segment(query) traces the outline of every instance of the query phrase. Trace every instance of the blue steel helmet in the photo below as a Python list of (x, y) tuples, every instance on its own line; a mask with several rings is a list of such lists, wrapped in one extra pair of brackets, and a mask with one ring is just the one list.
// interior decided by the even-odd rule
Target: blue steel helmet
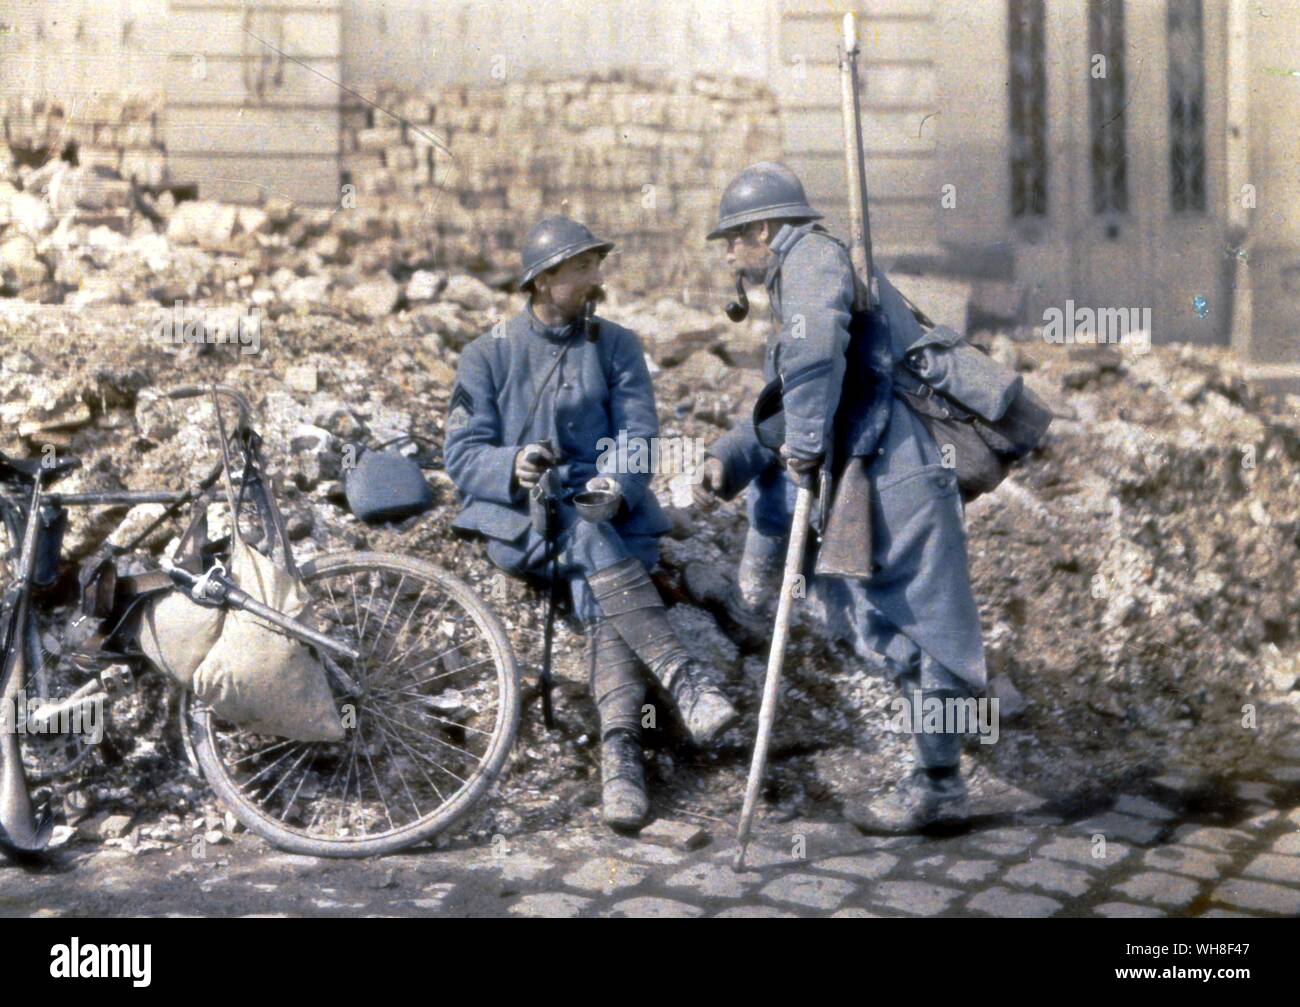
[(583, 253), (593, 250), (607, 253), (615, 247), (612, 242), (596, 238), (588, 228), (582, 224), (562, 216), (546, 217), (535, 225), (525, 239), (521, 254), (523, 274), (519, 284), (519, 290), (525, 290), (539, 274)]
[(768, 219), (819, 220), (823, 216), (810, 206), (801, 182), (789, 168), (776, 162), (761, 162), (746, 167), (728, 184), (721, 197), (718, 223), (706, 238), (712, 240), (725, 237), (727, 233), (748, 223)]

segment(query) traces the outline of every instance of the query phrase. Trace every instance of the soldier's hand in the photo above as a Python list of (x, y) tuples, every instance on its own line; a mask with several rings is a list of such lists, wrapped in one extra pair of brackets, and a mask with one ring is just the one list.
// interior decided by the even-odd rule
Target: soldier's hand
[(790, 477), (797, 485), (807, 488), (812, 488), (814, 476), (823, 464), (824, 455), (810, 456), (800, 456), (789, 451), (783, 445), (779, 453), (788, 470)]
[(516, 455), (514, 462), (514, 476), (517, 483), (525, 489), (530, 489), (536, 485), (545, 471), (554, 464), (555, 459), (551, 452), (543, 445), (535, 443), (524, 446)]
[(717, 506), (724, 479), (724, 469), (721, 461), (717, 458), (709, 457), (704, 460), (698, 471), (696, 480), (691, 488), (693, 503), (702, 511), (711, 511)]
[(607, 493), (622, 496), (622, 488), (618, 481), (612, 477), (608, 476), (598, 476), (589, 479), (585, 485), (586, 491)]

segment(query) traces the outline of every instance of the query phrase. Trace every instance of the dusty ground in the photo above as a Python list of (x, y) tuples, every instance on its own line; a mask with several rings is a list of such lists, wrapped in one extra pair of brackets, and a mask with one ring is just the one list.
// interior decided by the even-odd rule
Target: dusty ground
[[(1070, 419), (1057, 422), (1045, 451), (1012, 480), (968, 509), (970, 550), (993, 674), (1013, 683), (1026, 702), (997, 745), (970, 747), (974, 764), (1025, 791), (1087, 801), (1173, 768), (1242, 777), (1269, 767), (1269, 742), (1296, 718), (1293, 684), (1298, 605), (1293, 593), (1297, 524), (1296, 422), (1252, 398), (1224, 360), (1165, 348), (1132, 359), (999, 339), (993, 350), (1018, 364)], [(343, 509), (330, 451), (290, 451), (303, 424), (378, 440), (406, 430), (438, 439), (456, 352), (406, 312), (369, 326), (323, 317), (284, 316), (264, 327), (260, 353), (241, 355), (236, 347), (161, 347), (150, 333), (153, 308), (83, 308), (10, 304), (3, 318), (6, 353), (0, 364), (0, 408), (62, 436), (87, 466), (61, 489), (176, 486), (202, 472), (213, 456), (206, 407), (157, 400), (155, 390), (183, 381), (218, 378), (246, 389), (255, 403), (272, 467), (281, 475), (286, 516), (311, 525), (300, 554), (359, 546), (412, 553), (461, 572), (502, 613), (529, 678), (538, 650), (542, 598), (493, 572), (479, 544), (454, 539), (447, 528), (456, 498), (444, 474), (432, 472), (439, 503), (433, 512), (400, 528), (366, 529)], [(769, 796), (794, 811), (833, 811), (841, 797), (888, 782), (905, 762), (906, 746), (883, 729), (891, 696), (868, 660), (802, 632), (796, 635)], [(592, 714), (577, 665), (578, 637), (560, 635), (559, 732), (548, 737), (529, 713), (500, 796), (472, 828), (481, 836), (562, 823), (595, 801)], [(762, 668), (760, 648), (738, 646), (706, 611), (684, 602), (674, 611), (722, 668), (748, 717), (715, 754), (690, 751), (670, 729), (651, 733), (652, 782), (663, 807), (723, 817), (737, 807)], [(711, 356), (663, 370), (657, 378), (664, 434), (714, 439), (738, 412), (758, 381)], [(733, 503), (707, 519), (680, 511), (681, 531), (663, 550), (670, 581), (693, 560), (728, 570), (744, 532), (743, 512)], [(124, 520), (123, 513), (103, 512), (71, 529), (67, 544), (74, 560)], [(122, 758), (164, 778), (165, 731), (140, 754), (125, 745)], [(284, 380), (303, 366), (315, 369), (317, 391), (298, 391)], [(1257, 706), (1256, 728), (1241, 727), (1243, 704)], [(11, 436), (4, 449), (30, 453), (32, 441)], [(670, 500), (666, 476), (657, 487)]]

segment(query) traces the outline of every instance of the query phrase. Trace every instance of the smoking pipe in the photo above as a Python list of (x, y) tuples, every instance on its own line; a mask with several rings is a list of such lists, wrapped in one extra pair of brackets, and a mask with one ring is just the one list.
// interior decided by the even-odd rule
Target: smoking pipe
[(739, 323), (747, 317), (749, 310), (749, 304), (742, 274), (736, 273), (736, 299), (727, 303), (724, 310), (729, 319), (734, 323)]
[(599, 338), (599, 322), (594, 318), (597, 305), (607, 299), (607, 294), (603, 286), (595, 286), (590, 291), (584, 304), (582, 314), (584, 335), (588, 342), (595, 343)]

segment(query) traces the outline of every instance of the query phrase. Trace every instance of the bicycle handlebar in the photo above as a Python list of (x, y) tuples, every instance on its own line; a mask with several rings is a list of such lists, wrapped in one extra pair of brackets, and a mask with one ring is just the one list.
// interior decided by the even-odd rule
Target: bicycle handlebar
[(224, 395), (234, 400), (239, 410), (239, 429), (251, 429), (251, 406), (242, 392), (233, 387), (220, 384), (212, 385), (185, 385), (168, 390), (165, 394), (171, 399), (181, 399), (198, 397), (214, 391), (218, 394)]

